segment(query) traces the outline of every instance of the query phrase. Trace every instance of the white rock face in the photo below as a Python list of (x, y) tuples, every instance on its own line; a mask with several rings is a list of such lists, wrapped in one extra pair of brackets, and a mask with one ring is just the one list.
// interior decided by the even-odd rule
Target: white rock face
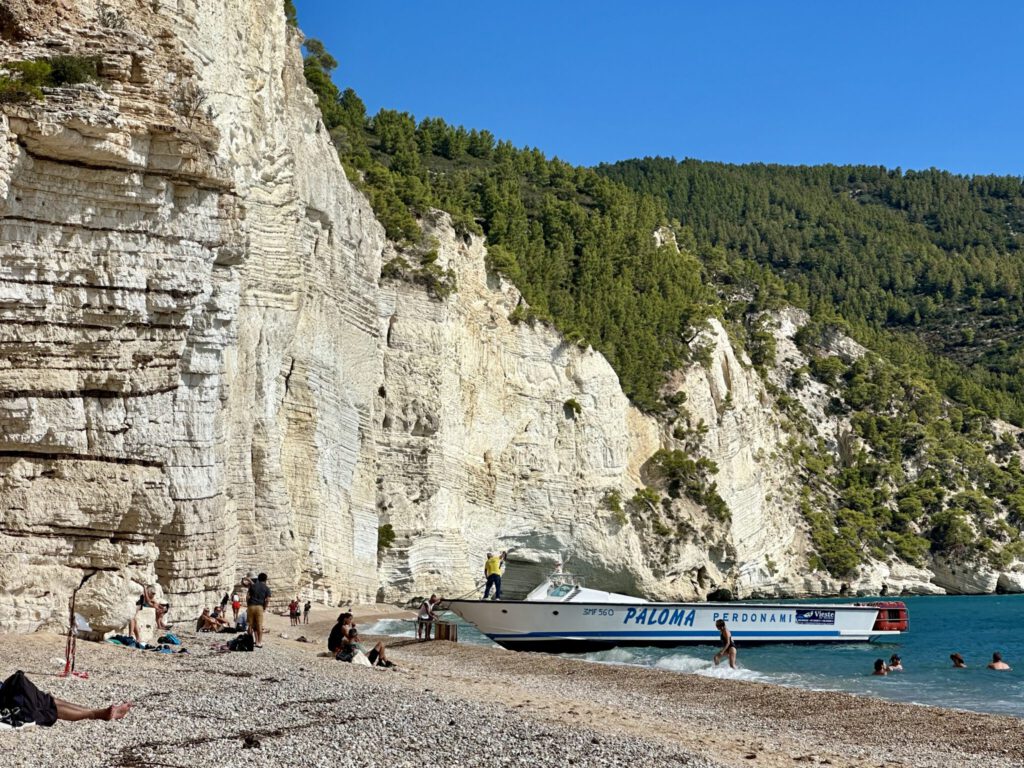
[(637, 532), (617, 520), (601, 501), (611, 489), (628, 496), (638, 482), (639, 464), (661, 446), (656, 422), (633, 409), (619, 387), (617, 376), (602, 355), (568, 344), (549, 327), (510, 323), (508, 316), (521, 299), (511, 284), (485, 274), (483, 242), (475, 238), (467, 244), (455, 235), (445, 214), (428, 232), (438, 240), (438, 266), (454, 271), (459, 289), (444, 301), (433, 299), (418, 284), (389, 280), (382, 285), (380, 308), (381, 333), (385, 336), (384, 379), (378, 406), (379, 505), (382, 523), (392, 524), (398, 538), (381, 560), (381, 598), (391, 600), (438, 591), (450, 596), (470, 591), (481, 578), (485, 551), (512, 549), (504, 590), (510, 594), (533, 586), (542, 569), (549, 568), (560, 552), (570, 558), (566, 566), (610, 588), (647, 592), (659, 581), (646, 564)]
[(734, 580), (730, 585), (739, 596), (818, 592), (829, 588), (827, 577), (807, 579), (806, 574), (807, 529), (792, 498), (797, 479), (791, 466), (778, 454), (786, 438), (760, 376), (750, 367), (749, 360), (738, 358), (721, 323), (711, 319), (710, 328), (697, 340), (711, 348), (711, 363), (708, 367), (692, 366), (669, 387), (686, 394), (685, 406), (692, 426), (703, 423), (707, 430), (700, 444), (700, 454), (714, 461), (719, 470), (714, 476), (719, 494), (729, 507), (731, 518), (726, 540), (735, 549)]
[(99, 569), (139, 585), (159, 580), (178, 611), (194, 611), (250, 569), (267, 570), (280, 596), (302, 587), (314, 598), (366, 598), (376, 592), (374, 452), (370, 423), (379, 370), (375, 291), (383, 234), (364, 200), (346, 181), (303, 80), (301, 60), (277, 0), (106, 4), (124, 23), (102, 25), (92, 2), (31, 3), (9, 2), (11, 32), (0, 44), (3, 60), (30, 59), (60, 51), (101, 56), (101, 84), (59, 89), (42, 102), (6, 107), (0, 122), (0, 542), (0, 629), (24, 630), (65, 621), (67, 598), (84, 573)]
[[(1001, 577), (999, 572), (978, 563), (963, 564), (959, 563), (952, 563), (940, 558), (935, 558), (932, 562), (933, 582), (944, 589), (948, 594), (985, 594), (995, 592)], [(1007, 573), (1004, 583), (1011, 586), (1013, 582)], [(1009, 588), (1007, 591), (1016, 591)]]

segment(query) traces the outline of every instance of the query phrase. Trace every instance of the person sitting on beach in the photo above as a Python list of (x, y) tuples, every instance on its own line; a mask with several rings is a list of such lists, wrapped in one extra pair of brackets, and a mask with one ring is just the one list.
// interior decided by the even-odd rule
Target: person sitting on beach
[(877, 676), (884, 676), (888, 675), (889, 671), (885, 663), (884, 659), (876, 659), (874, 663), (874, 670), (872, 675)]
[(720, 639), (723, 644), (723, 648), (714, 656), (714, 664), (717, 666), (723, 657), (728, 657), (730, 668), (736, 669), (737, 649), (732, 637), (731, 633), (727, 628), (724, 620), (720, 619), (714, 624), (720, 633)]
[(336, 654), (342, 649), (344, 642), (353, 626), (353, 615), (349, 612), (344, 612), (339, 615), (335, 625), (330, 632), (327, 644), (328, 649), (331, 653)]
[(373, 648), (367, 654), (360, 644), (360, 637), (356, 628), (352, 627), (349, 633), (348, 640), (348, 644), (352, 652), (349, 661), (355, 657), (355, 653), (361, 652), (366, 656), (369, 661), (371, 666), (377, 666), (389, 668), (393, 668), (395, 665), (387, 659), (384, 646), (382, 642), (377, 642)]
[(210, 609), (205, 609), (197, 620), (196, 629), (197, 632), (218, 632), (222, 627), (227, 626), (227, 622), (211, 614)]
[(1012, 669), (1002, 658), (1001, 653), (997, 651), (993, 653), (992, 661), (987, 665), (988, 669), (1002, 671), (1008, 671)]
[(888, 671), (891, 672), (900, 671), (904, 671), (901, 661), (901, 657), (897, 654), (893, 654), (890, 658), (888, 665)]
[(434, 611), (434, 607), (442, 600), (436, 594), (432, 594), (429, 598), (423, 601), (420, 605), (417, 617), (417, 639), (424, 640), (431, 640), (431, 635), (432, 623), (437, 620)]
[(125, 717), (133, 705), (129, 703), (120, 703), (93, 709), (74, 704), (54, 697), (38, 689), (22, 671), (17, 671), (5, 680), (0, 687), (0, 710), (6, 714), (0, 720), (0, 724), (9, 727), (20, 727), (31, 722), (46, 727), (52, 726), (58, 720), (73, 721), (90, 720), (118, 720)]
[(963, 657), (958, 653), (954, 652), (955, 653), (950, 654), (950, 659), (952, 660), (954, 668), (966, 668), (967, 666), (965, 661)]
[(138, 622), (138, 616), (144, 608), (153, 608), (155, 612), (157, 628), (165, 630), (169, 628), (162, 622), (168, 606), (157, 603), (155, 592), (155, 587), (152, 585), (147, 585), (143, 590), (136, 603), (136, 611), (129, 624), (131, 635), (135, 638), (137, 642), (141, 642), (141, 633)]

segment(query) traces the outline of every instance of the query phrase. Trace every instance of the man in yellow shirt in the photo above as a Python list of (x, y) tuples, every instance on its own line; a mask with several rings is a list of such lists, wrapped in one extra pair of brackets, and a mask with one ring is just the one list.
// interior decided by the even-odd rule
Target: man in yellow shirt
[(502, 568), (507, 556), (507, 551), (502, 551), (499, 556), (488, 551), (485, 563), (484, 571), (486, 579), (486, 584), (483, 599), (487, 600), (493, 586), (495, 590), (493, 600), (501, 600), (501, 586)]

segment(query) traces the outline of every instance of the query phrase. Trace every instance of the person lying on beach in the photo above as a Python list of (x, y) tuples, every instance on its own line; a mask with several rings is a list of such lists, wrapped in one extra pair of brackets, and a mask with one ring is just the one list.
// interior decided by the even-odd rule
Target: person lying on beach
[(0, 711), (6, 713), (0, 721), (4, 727), (20, 727), (29, 723), (48, 727), (53, 725), (57, 720), (73, 721), (90, 720), (116, 720), (124, 718), (132, 707), (132, 703), (119, 703), (100, 708), (91, 709), (56, 698), (38, 689), (22, 671), (17, 671), (5, 680), (0, 687)]
[(888, 665), (888, 671), (891, 672), (900, 671), (904, 671), (901, 661), (901, 657), (897, 654), (893, 654), (890, 658)]
[(888, 675), (889, 671), (883, 659), (876, 659), (874, 663), (874, 670), (871, 675), (878, 676), (884, 676)]
[(966, 668), (967, 666), (965, 661), (963, 657), (958, 653), (954, 653), (950, 654), (950, 659), (952, 660), (954, 668)]
[(717, 667), (722, 658), (728, 656), (730, 668), (736, 669), (737, 648), (732, 638), (731, 632), (727, 628), (724, 620), (720, 619), (714, 624), (720, 633), (720, 639), (723, 644), (723, 648), (714, 656), (714, 663)]
[(993, 652), (992, 662), (987, 665), (988, 669), (1003, 671), (1008, 671), (1012, 668), (1005, 662), (1003, 660), (1000, 652)]

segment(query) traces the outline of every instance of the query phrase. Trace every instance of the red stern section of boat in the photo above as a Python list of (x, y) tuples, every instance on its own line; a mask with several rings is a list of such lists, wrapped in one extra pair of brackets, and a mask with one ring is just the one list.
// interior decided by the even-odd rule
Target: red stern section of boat
[(870, 604), (878, 608), (878, 613), (873, 627), (874, 631), (895, 631), (906, 632), (909, 628), (909, 616), (905, 603), (901, 601), (891, 601), (889, 602), (874, 602)]

